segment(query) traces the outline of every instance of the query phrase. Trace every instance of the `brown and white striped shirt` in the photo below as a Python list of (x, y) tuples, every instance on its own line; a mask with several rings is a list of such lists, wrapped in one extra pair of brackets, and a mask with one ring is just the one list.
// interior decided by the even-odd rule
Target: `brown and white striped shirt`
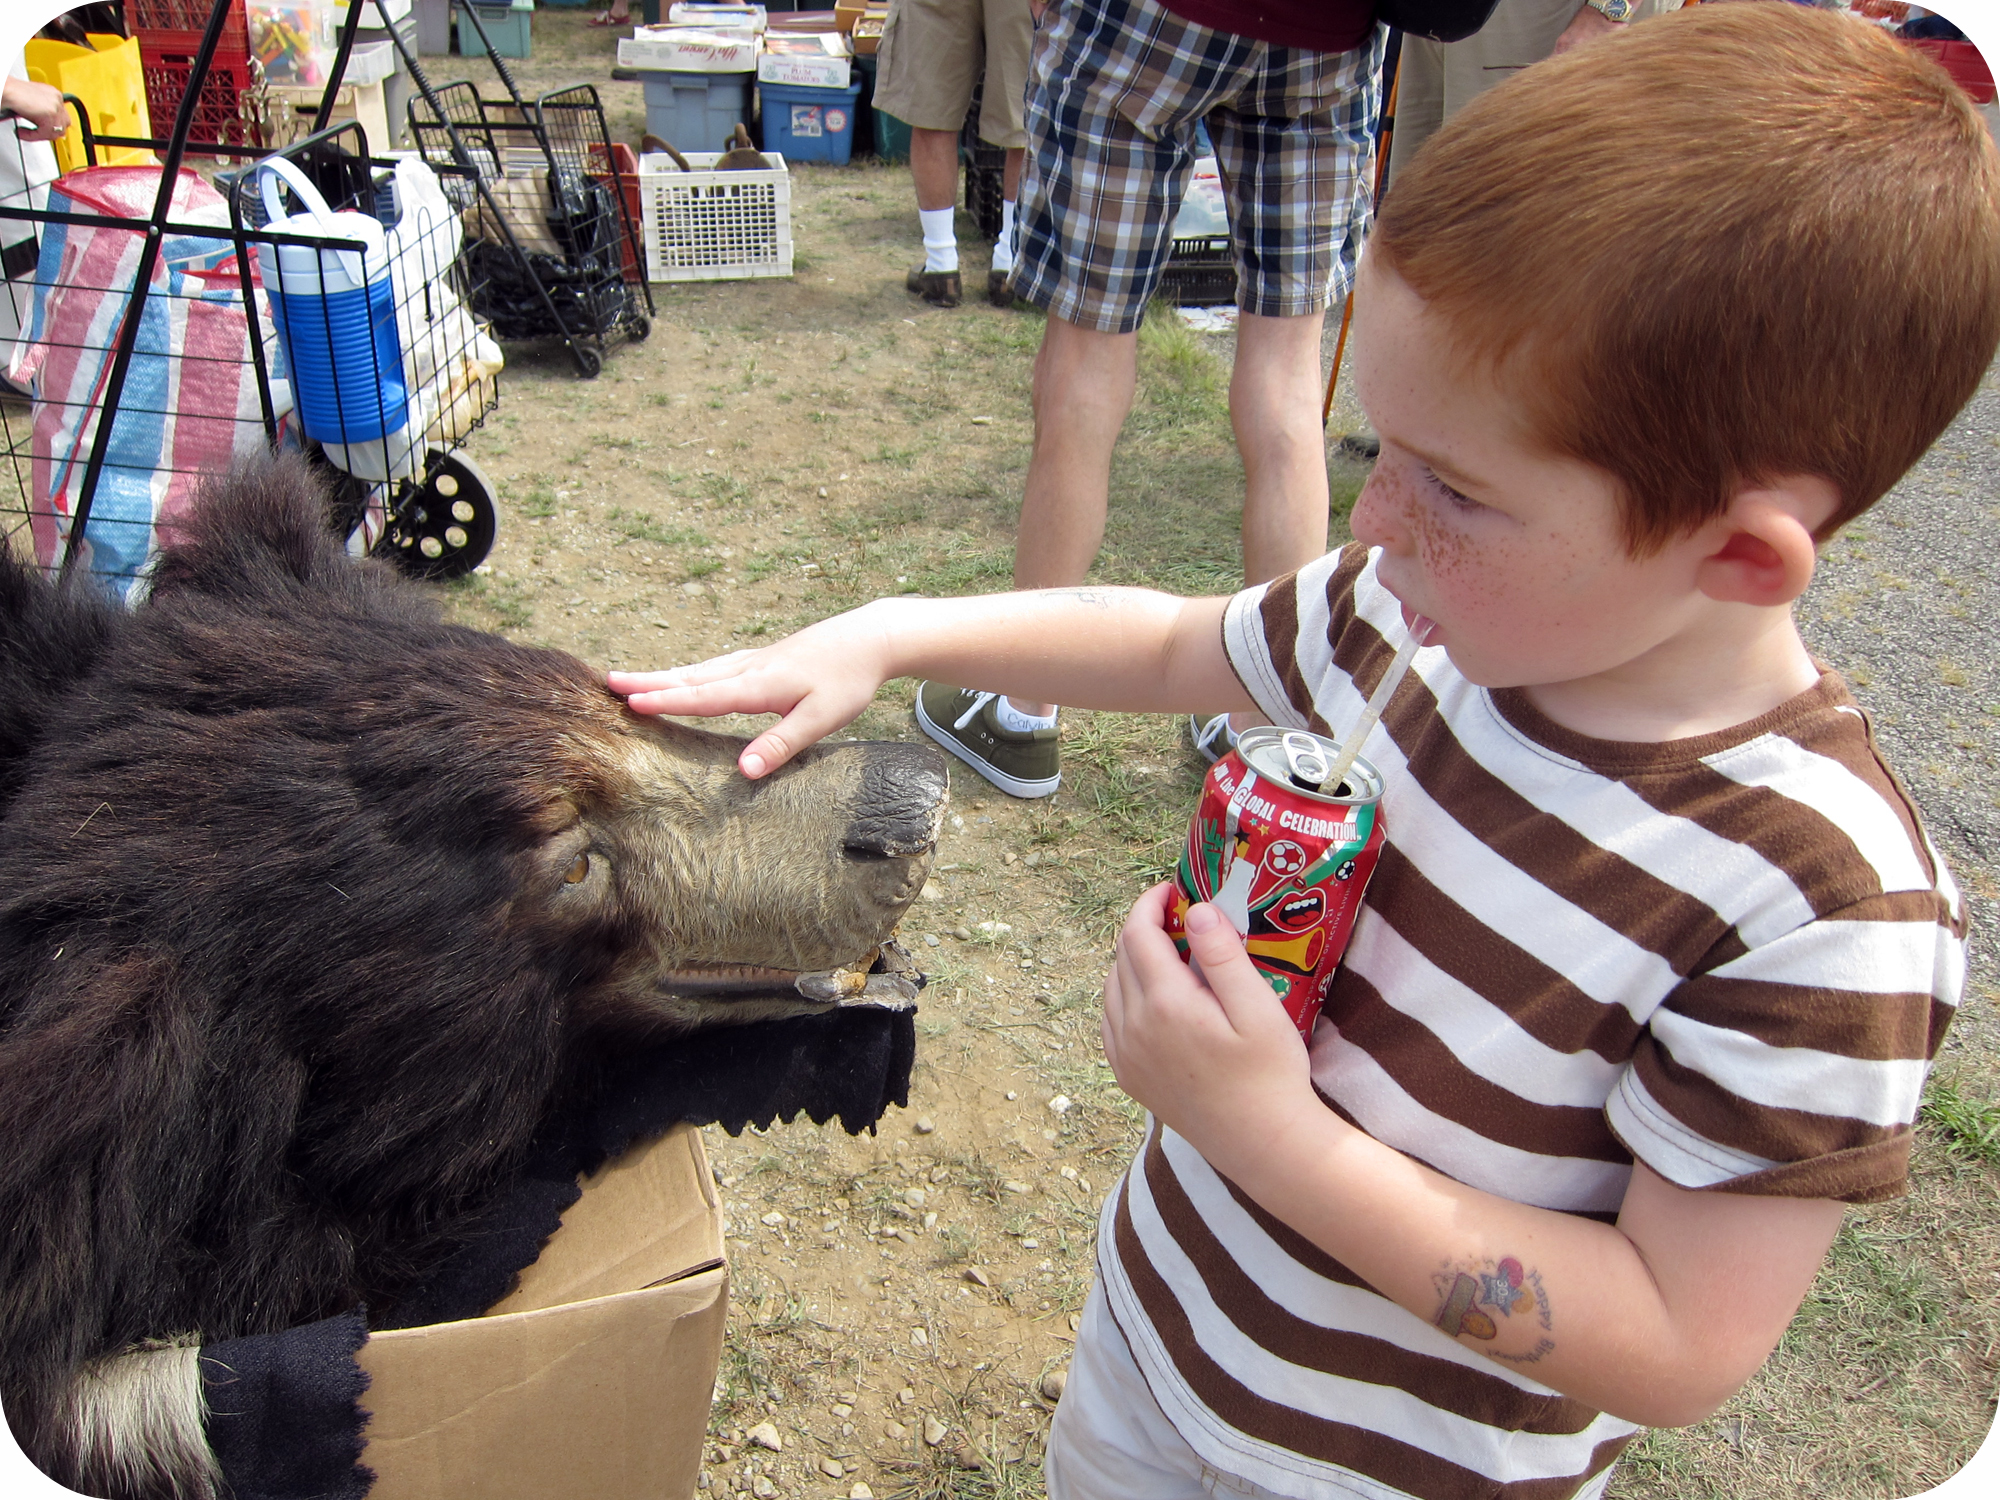
[[(1759, 719), (1719, 734), (1655, 745), (1593, 741), (1546, 720), (1519, 692), (1481, 689), (1459, 677), (1442, 648), (1425, 648), (1364, 749), (1385, 778), (1386, 847), (1311, 1047), (1312, 1077), (1329, 1106), (1373, 1136), (1455, 1179), (1519, 1202), (1614, 1220), (1636, 1157), (1683, 1188), (1873, 1201), (1901, 1190), (1923, 1078), (1957, 1002), (1965, 969), (1960, 897), (1836, 675)], [(1183, 1140), (1156, 1124), (1102, 1217), (1099, 1262), (1107, 1302), (1163, 1410), (1207, 1463), (1280, 1495), (1298, 1497), (1561, 1497), (1598, 1494), (1634, 1428), (1479, 1355), (1390, 1301), (1239, 1193)], [(1228, 657), (1254, 699), (1275, 721), (1333, 733), (1355, 721), (1402, 637), (1399, 609), (1360, 546), (1233, 600), (1223, 627)]]

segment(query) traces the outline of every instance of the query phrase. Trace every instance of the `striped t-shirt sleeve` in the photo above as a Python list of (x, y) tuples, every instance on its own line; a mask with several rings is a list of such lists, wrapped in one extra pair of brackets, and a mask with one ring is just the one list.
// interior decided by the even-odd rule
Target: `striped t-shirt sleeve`
[[(1733, 850), (1732, 863), (1760, 873), (1741, 893), (1699, 886), (1668, 893), (1682, 926), (1664, 933), (1656, 910), (1616, 934), (1621, 943), (1654, 954), (1665, 985), (1620, 996), (1636, 1024), (1604, 1107), (1603, 1121), (1626, 1151), (1683, 1188), (1869, 1201), (1901, 1191), (1925, 1073), (1959, 1000), (1966, 962), (1963, 904), (1907, 796), (1879, 757), (1863, 715), (1832, 676), (1773, 717), (1773, 727), (1659, 747), (1608, 746), (1543, 723), (1470, 742), (1462, 739), (1467, 683), (1440, 699), (1418, 780), (1437, 786), (1460, 760), (1499, 787), (1530, 776), (1550, 837), (1522, 831), (1494, 869), (1545, 905), (1578, 899), (1541, 886), (1520, 851), (1568, 844), (1601, 869), (1625, 869), (1633, 847)], [(1224, 646), (1247, 691), (1274, 719), (1337, 734), (1365, 691), (1394, 629), (1394, 602), (1381, 593), (1365, 550), (1355, 545), (1234, 600), (1224, 620)], [(1383, 926), (1424, 947), (1441, 914), (1410, 908), (1380, 876), (1367, 900)], [(1612, 792), (1653, 820), (1600, 849), (1590, 808)], [(1399, 785), (1393, 772), (1383, 811), (1391, 845), (1398, 845)], [(1521, 935), (1499, 930), (1480, 941), (1504, 954)], [(1574, 767), (1571, 792), (1550, 779), (1552, 762)], [(1509, 1094), (1519, 1083), (1497, 1075), (1491, 1081)], [(1660, 877), (1631, 868), (1642, 888)], [(1508, 717), (1488, 702), (1485, 718)]]
[(1771, 935), (1755, 934), (1755, 922), (1739, 922), (1716, 952), (1656, 1009), (1606, 1106), (1606, 1120), (1624, 1145), (1662, 1176), (1684, 1187), (1865, 1202), (1902, 1190), (1925, 1076), (1961, 997), (1966, 961), (1963, 901), (1857, 722), (1845, 746), (1807, 745), (1776, 735), (1713, 758), (1719, 769), (1773, 795), (1803, 847), (1824, 834), (1815, 880), (1795, 875), (1807, 899), (1824, 908), (1812, 919)]

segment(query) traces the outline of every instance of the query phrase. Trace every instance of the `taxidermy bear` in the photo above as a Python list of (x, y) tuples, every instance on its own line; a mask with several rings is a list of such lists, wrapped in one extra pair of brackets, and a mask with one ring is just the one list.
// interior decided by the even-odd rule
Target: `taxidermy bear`
[[(756, 784), (734, 771), (740, 741), (634, 715), (577, 659), (443, 623), (430, 593), (381, 564), (351, 562), (325, 524), (325, 496), (303, 463), (281, 459), (214, 483), (196, 517), (160, 557), (149, 602), (129, 615), (80, 588), (59, 589), (0, 551), (0, 1402), (27, 1453), (50, 1475), (97, 1496), (203, 1496), (223, 1488), (204, 1431), (199, 1348), (364, 1309), (378, 1328), (425, 1305), (424, 1281), (464, 1248), (558, 1121), (576, 1116), (633, 1062), (822, 1023), (907, 1018), (921, 980), (889, 937), (924, 881), (946, 795), (941, 757), (916, 744), (828, 745)], [(870, 1125), (884, 1107), (880, 1069), (860, 1112), (797, 1098), (767, 1111)]]

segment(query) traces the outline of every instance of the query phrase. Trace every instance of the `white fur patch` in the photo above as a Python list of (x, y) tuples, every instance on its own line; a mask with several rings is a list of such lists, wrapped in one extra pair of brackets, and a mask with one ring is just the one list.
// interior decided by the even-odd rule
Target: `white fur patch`
[(93, 1493), (163, 1490), (185, 1500), (214, 1500), (222, 1491), (222, 1475), (205, 1437), (198, 1337), (146, 1344), (86, 1367), (73, 1387), (68, 1418), (79, 1474)]

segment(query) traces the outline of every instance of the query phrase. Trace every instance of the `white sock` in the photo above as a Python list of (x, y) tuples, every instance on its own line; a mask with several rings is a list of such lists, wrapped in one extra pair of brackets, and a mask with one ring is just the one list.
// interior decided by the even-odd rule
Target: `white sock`
[(997, 722), (1010, 732), (1022, 733), (1055, 728), (1058, 716), (1053, 712), (1045, 716), (1030, 716), (1018, 710), (1007, 696), (1001, 696), (998, 701), (995, 710)]
[(991, 269), (997, 272), (1008, 273), (1013, 269), (1016, 252), (1016, 200), (1003, 198), (1003, 214), (999, 235), (992, 254)]
[(936, 272), (951, 272), (960, 269), (954, 227), (955, 208), (947, 208), (935, 210), (918, 210), (926, 256), (924, 270)]

